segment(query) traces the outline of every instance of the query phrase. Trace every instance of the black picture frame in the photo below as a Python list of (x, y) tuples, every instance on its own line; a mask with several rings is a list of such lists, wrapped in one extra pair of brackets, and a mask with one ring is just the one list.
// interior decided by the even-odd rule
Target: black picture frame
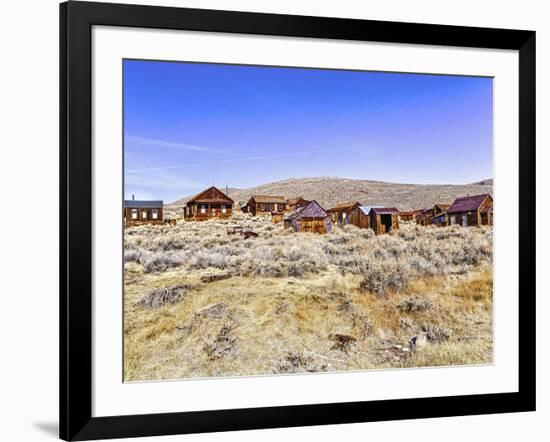
[(84, 440), (315, 425), (529, 411), (535, 410), (535, 216), (521, 217), (519, 236), (519, 392), (505, 393), (273, 407), (122, 416), (92, 417), (92, 138), (91, 29), (95, 25), (168, 29), (350, 40), (517, 50), (519, 54), (519, 215), (535, 213), (535, 32), (531, 31), (299, 16), (69, 1), (60, 5), (60, 438), (67, 440)]

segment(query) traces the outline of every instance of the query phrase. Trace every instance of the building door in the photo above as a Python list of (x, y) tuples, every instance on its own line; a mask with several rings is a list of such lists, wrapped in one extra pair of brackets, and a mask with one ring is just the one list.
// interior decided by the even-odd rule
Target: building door
[(383, 230), (383, 232), (388, 232), (391, 230), (392, 224), (392, 215), (390, 214), (384, 214), (386, 215), (381, 215), (381, 224), (385, 227)]

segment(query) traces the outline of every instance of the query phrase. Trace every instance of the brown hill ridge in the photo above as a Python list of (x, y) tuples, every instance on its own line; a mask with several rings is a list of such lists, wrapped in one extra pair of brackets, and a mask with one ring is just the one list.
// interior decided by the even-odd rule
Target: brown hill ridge
[[(474, 183), (462, 185), (444, 184), (405, 184), (366, 180), (329, 177), (313, 177), (309, 178), (290, 179), (269, 183), (245, 189), (228, 188), (228, 194), (235, 202), (244, 203), (252, 195), (258, 194), (265, 195), (281, 195), (287, 198), (299, 196), (309, 200), (316, 200), (325, 208), (329, 208), (346, 201), (358, 201), (364, 205), (375, 206), (395, 206), (402, 210), (409, 210), (430, 207), (437, 203), (452, 203), (456, 197), (485, 193), (493, 194), (493, 179), (487, 179)], [(190, 195), (167, 205), (168, 209), (178, 209), (184, 206)]]

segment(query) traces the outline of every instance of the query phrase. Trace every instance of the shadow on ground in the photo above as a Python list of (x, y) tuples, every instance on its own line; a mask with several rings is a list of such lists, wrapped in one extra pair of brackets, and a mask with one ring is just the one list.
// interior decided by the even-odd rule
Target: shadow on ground
[(57, 440), (59, 432), (59, 427), (57, 422), (36, 422), (32, 424), (34, 425), (33, 426), (41, 431), (46, 434), (55, 437)]

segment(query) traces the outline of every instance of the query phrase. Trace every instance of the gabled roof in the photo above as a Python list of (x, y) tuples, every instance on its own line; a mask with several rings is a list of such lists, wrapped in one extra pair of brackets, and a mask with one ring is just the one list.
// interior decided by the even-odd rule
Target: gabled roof
[(225, 202), (231, 203), (235, 202), (224, 193), (214, 186), (212, 186), (196, 195), (187, 201), (187, 204), (192, 203), (210, 203)]
[(387, 214), (393, 214), (397, 215), (399, 214), (399, 210), (397, 208), (393, 207), (381, 207), (383, 208), (378, 207), (375, 207), (371, 208), (371, 212), (378, 215), (378, 214), (382, 215)]
[(371, 210), (372, 209), (377, 207), (379, 206), (359, 206), (358, 209), (364, 213), (364, 214), (368, 216)]
[(307, 204), (298, 208), (287, 216), (285, 219), (288, 221), (291, 221), (304, 218), (324, 218), (328, 217), (328, 213), (314, 200)]
[(162, 208), (163, 206), (163, 201), (161, 200), (125, 200), (124, 203), (124, 207), (127, 208)]
[(301, 202), (308, 202), (310, 201), (306, 200), (302, 197), (294, 197), (296, 198), (287, 199), (287, 203), (290, 205), (294, 205)]
[(431, 207), (424, 209), (419, 212), (422, 214), (426, 214), (430, 212), (436, 208), (436, 207), (440, 209), (440, 210), (444, 212), (445, 211), (450, 207), (450, 204), (442, 204), (438, 203)]
[(255, 202), (260, 203), (286, 203), (286, 199), (282, 196), (260, 195), (252, 195), (249, 201), (253, 198)]
[(328, 209), (327, 212), (339, 211), (341, 210), (352, 209), (361, 205), (359, 202), (355, 201), (353, 202), (348, 202), (340, 203), (336, 205), (332, 208)]
[(481, 195), (476, 195), (458, 198), (454, 201), (452, 205), (447, 209), (447, 213), (453, 213), (473, 211), (477, 210), (483, 203), (487, 198), (493, 198), (488, 194), (479, 194)]

